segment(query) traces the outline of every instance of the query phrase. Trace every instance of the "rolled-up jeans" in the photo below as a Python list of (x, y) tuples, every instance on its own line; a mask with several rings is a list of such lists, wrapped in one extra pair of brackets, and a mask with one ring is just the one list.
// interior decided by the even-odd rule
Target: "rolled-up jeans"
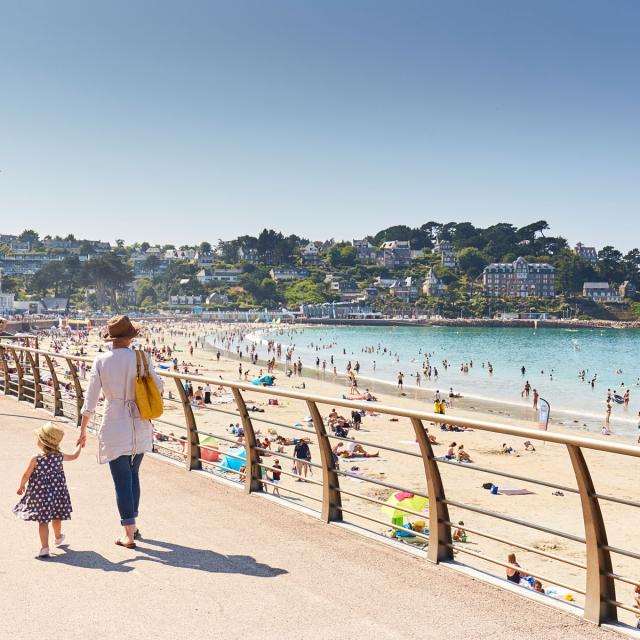
[(140, 495), (139, 470), (144, 454), (140, 453), (133, 456), (129, 455), (123, 455), (109, 462), (109, 466), (115, 487), (117, 504), (121, 520), (122, 525), (133, 525), (138, 514)]

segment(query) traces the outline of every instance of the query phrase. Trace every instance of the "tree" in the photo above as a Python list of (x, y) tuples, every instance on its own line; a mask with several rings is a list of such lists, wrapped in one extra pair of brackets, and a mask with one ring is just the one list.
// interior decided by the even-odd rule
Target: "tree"
[(343, 243), (339, 244), (336, 244), (331, 247), (327, 253), (327, 256), (329, 263), (332, 267), (349, 266), (353, 266), (356, 264), (357, 256), (357, 251), (355, 247), (347, 243)]
[(199, 251), (203, 253), (207, 253), (211, 252), (212, 248), (211, 244), (208, 242), (204, 241), (200, 243), (199, 247)]
[(146, 271), (150, 272), (152, 280), (155, 280), (155, 275), (161, 264), (161, 262), (157, 255), (151, 254), (144, 259), (143, 265)]
[(555, 260), (554, 265), (556, 269), (555, 280), (557, 291), (567, 296), (571, 296), (582, 291), (584, 282), (596, 280), (597, 276), (594, 267), (567, 249), (562, 252)]
[(18, 237), (18, 239), (23, 242), (38, 243), (39, 241), (39, 234), (35, 231), (31, 229), (25, 229)]
[(598, 253), (597, 270), (602, 280), (611, 283), (620, 284), (625, 278), (626, 272), (621, 252), (610, 246), (604, 246)]
[(117, 306), (116, 293), (123, 290), (126, 285), (133, 280), (133, 271), (127, 262), (114, 252), (109, 252), (91, 259), (82, 266), (81, 281), (85, 286), (90, 285), (95, 286), (97, 303), (100, 310), (105, 307), (107, 298), (110, 298), (113, 306)]
[(157, 300), (158, 298), (157, 293), (152, 283), (149, 279), (140, 279), (137, 284), (137, 304), (141, 306), (148, 300), (153, 305), (157, 304)]
[(488, 257), (478, 249), (474, 247), (468, 247), (461, 250), (458, 254), (458, 262), (460, 269), (466, 273), (470, 277), (475, 278), (480, 274), (490, 261)]
[(45, 297), (50, 290), (53, 290), (54, 297), (58, 297), (60, 289), (66, 278), (65, 268), (63, 262), (56, 260), (48, 263), (33, 275), (29, 283), (28, 290), (37, 295)]

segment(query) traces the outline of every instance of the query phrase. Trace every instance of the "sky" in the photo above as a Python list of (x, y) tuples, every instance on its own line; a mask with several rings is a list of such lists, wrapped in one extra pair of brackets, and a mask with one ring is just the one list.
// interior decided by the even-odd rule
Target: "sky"
[(264, 226), (313, 239), (361, 237), (397, 223), (418, 226), (428, 221), (469, 221), (481, 227), (506, 221), (518, 226), (544, 218), (554, 234), (599, 247), (609, 243), (626, 250), (638, 245), (640, 188), (640, 3), (636, 0), (419, 0), (178, 0), (42, 1), (0, 0), (0, 234), (34, 228), (41, 233), (133, 242), (190, 244), (258, 233)]

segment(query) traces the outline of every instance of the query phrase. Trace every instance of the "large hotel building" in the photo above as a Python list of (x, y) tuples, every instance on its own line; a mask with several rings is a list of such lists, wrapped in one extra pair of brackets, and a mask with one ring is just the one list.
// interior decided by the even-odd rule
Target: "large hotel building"
[(487, 295), (498, 297), (553, 297), (555, 293), (554, 279), (555, 268), (547, 263), (528, 263), (524, 258), (520, 257), (511, 263), (492, 263), (485, 268), (483, 274), (483, 286)]

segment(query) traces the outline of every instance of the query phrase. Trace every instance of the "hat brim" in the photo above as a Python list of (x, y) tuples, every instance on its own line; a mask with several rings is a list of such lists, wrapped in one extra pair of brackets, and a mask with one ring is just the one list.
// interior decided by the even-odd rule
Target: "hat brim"
[(38, 439), (42, 444), (50, 449), (55, 451), (59, 451), (60, 443), (55, 444), (52, 442), (46, 439), (45, 435), (42, 433), (41, 428), (36, 428), (38, 429), (34, 429), (34, 433), (38, 438)]
[(116, 336), (111, 336), (108, 331), (108, 329), (102, 333), (103, 340), (108, 342), (118, 340), (127, 339), (131, 339), (137, 337), (141, 331), (142, 327), (139, 323), (131, 322), (131, 328), (127, 333)]

